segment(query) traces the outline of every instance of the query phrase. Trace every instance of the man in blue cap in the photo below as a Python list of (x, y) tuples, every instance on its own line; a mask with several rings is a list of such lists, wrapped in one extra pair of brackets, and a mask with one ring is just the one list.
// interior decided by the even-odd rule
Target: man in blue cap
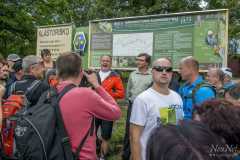
[(7, 58), (7, 61), (11, 72), (12, 72), (12, 68), (15, 63), (20, 60), (21, 60), (20, 56), (16, 54), (9, 54)]
[(9, 76), (6, 82), (6, 90), (5, 94), (3, 98), (7, 98), (8, 96), (8, 94), (10, 87), (15, 81), (20, 80), (20, 79), (16, 77), (16, 71), (14, 70), (14, 66), (16, 70), (16, 66), (18, 70), (19, 68), (19, 64), (21, 65), (22, 60), (19, 55), (15, 54), (10, 54), (7, 56), (7, 60), (9, 72)]

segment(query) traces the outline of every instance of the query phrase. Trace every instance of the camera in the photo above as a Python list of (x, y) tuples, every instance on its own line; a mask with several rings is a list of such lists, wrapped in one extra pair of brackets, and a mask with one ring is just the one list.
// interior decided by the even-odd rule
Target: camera
[(88, 81), (86, 76), (84, 74), (83, 77), (79, 85), (79, 87), (91, 87), (92, 86)]
[(86, 74), (90, 74), (94, 73), (94, 71), (89, 69), (90, 70), (84, 70), (84, 72), (88, 73)]
[[(80, 83), (79, 87), (92, 87), (92, 84), (89, 83), (86, 76), (84, 74), (83, 77)], [(89, 69), (90, 70), (84, 70), (85, 73), (90, 74), (94, 73), (94, 71)]]

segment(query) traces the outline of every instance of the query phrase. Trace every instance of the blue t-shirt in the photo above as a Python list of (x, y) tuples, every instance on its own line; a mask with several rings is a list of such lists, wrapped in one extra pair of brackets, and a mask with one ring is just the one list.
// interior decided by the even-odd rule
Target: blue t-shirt
[[(184, 119), (192, 119), (193, 103), (192, 96), (192, 92), (193, 90), (196, 86), (204, 81), (202, 77), (203, 76), (198, 76), (198, 78), (192, 84), (188, 83), (185, 83), (179, 90), (179, 94), (181, 95), (183, 102)], [(195, 105), (199, 105), (203, 103), (204, 101), (215, 98), (215, 94), (214, 90), (209, 87), (205, 87), (203, 86), (198, 89), (195, 94)]]

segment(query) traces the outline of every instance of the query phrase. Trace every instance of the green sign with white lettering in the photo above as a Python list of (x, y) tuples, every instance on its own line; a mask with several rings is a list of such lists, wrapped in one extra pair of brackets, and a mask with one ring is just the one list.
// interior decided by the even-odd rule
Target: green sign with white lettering
[(216, 10), (212, 11), (205, 11), (186, 13), (180, 13), (164, 15), (157, 15), (141, 17), (136, 17), (112, 19), (90, 21), (90, 46), (89, 50), (90, 56), (89, 58), (90, 62), (89, 67), (99, 67), (99, 59), (101, 55), (110, 54), (113, 58), (113, 68), (120, 69), (131, 69), (135, 68), (135, 57), (140, 53), (147, 53), (152, 56), (153, 61), (154, 60), (161, 57), (169, 57), (173, 62), (174, 68), (177, 69), (181, 58), (188, 56), (194, 56), (200, 63), (200, 68), (205, 70), (209, 67), (216, 66), (226, 66), (227, 59), (228, 23), (228, 10)]

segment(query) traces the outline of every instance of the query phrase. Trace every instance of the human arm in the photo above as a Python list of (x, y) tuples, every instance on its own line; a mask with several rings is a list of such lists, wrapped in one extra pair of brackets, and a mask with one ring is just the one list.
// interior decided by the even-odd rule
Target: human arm
[(141, 151), (140, 138), (143, 130), (143, 126), (136, 125), (131, 123), (130, 126), (130, 144), (132, 155), (131, 154), (132, 160), (141, 160)]
[(121, 115), (121, 111), (119, 106), (118, 106), (116, 102), (111, 96), (104, 88), (100, 86), (97, 76), (95, 73), (88, 74), (85, 72), (83, 72), (87, 79), (90, 84), (94, 87), (95, 91), (95, 92), (91, 90), (87, 90), (85, 95), (83, 96), (87, 97), (88, 101), (88, 103), (87, 101), (91, 113), (98, 118), (111, 121), (119, 119)]
[(5, 93), (5, 87), (1, 85), (0, 86), (0, 131), (1, 133), (2, 123), (2, 98)]
[(134, 101), (132, 107), (132, 109), (130, 121), (130, 145), (133, 152), (132, 151), (132, 156), (133, 160), (140, 160), (142, 153), (141, 155), (142, 150), (140, 142), (140, 139), (145, 125), (147, 121), (147, 117), (148, 113), (146, 105), (146, 103), (138, 96)]
[(131, 92), (130, 92), (132, 88), (132, 74), (130, 74), (127, 85), (126, 94), (126, 99), (127, 101), (130, 100), (131, 94)]
[[(121, 111), (115, 100), (108, 94), (102, 86), (98, 86), (100, 87), (95, 88), (95, 93), (93, 90), (85, 88), (84, 94), (83, 96), (88, 98), (84, 101), (82, 101), (82, 104), (88, 106), (86, 107), (88, 111), (89, 112), (96, 117), (100, 119), (108, 120), (109, 121), (113, 121), (119, 119), (121, 115)], [(80, 99), (82, 97), (79, 97), (79, 98)], [(81, 96), (83, 95), (79, 95)]]
[(176, 115), (177, 123), (178, 125), (180, 121), (184, 119), (183, 103), (183, 102), (181, 97), (179, 94), (177, 95), (179, 100), (179, 104), (177, 105), (179, 105), (176, 109)]

